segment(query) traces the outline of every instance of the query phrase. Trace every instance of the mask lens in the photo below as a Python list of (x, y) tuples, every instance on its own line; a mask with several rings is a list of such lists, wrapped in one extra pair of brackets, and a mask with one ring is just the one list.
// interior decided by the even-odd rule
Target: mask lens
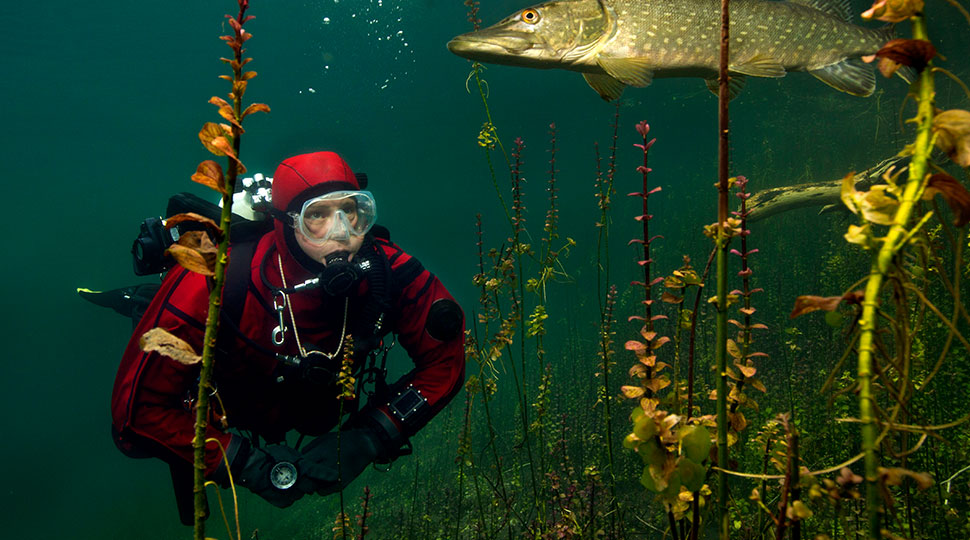
[(295, 225), (311, 243), (321, 244), (331, 239), (347, 239), (350, 235), (361, 236), (370, 230), (376, 219), (376, 207), (372, 195), (365, 191), (338, 191), (308, 200), (295, 220)]

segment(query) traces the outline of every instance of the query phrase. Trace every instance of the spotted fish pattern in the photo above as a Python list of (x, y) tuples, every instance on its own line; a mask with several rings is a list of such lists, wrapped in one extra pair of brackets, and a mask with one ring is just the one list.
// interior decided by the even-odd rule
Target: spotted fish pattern
[[(561, 0), (539, 4), (519, 11), (488, 28), (457, 36), (447, 46), (456, 55), (478, 61), (542, 69), (559, 68), (582, 72), (588, 84), (606, 100), (617, 99), (626, 86), (645, 87), (658, 77), (701, 77), (715, 92), (720, 50), (720, 0)], [(733, 96), (742, 88), (745, 76), (780, 77), (791, 71), (806, 71), (840, 91), (860, 96), (870, 96), (875, 87), (874, 69), (860, 58), (873, 54), (893, 36), (891, 28), (873, 29), (851, 24), (848, 0), (799, 0), (792, 2), (756, 0), (732, 0), (730, 7), (729, 69)]]

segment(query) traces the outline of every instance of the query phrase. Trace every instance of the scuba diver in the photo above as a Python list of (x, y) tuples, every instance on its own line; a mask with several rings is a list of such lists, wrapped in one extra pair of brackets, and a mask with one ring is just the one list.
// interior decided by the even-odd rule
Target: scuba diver
[[(212, 410), (206, 436), (220, 442), (206, 444), (205, 477), (226, 488), (229, 482), (228, 467), (234, 481), (281, 508), (311, 493), (326, 495), (343, 489), (371, 463), (388, 463), (410, 451), (409, 439), (454, 397), (464, 381), (464, 316), (459, 306), (437, 278), (390, 240), (387, 230), (375, 224), (378, 208), (362, 174), (355, 174), (340, 156), (330, 151), (288, 157), (275, 169), (270, 204), (264, 209), (272, 218), (273, 229), (252, 241), (238, 241), (233, 234), (212, 383)], [(139, 321), (121, 361), (112, 394), (113, 436), (118, 448), (131, 457), (159, 457), (170, 465), (182, 522), (192, 524), (192, 471), (195, 410), (199, 364), (188, 366), (139, 347), (141, 335), (159, 326), (201, 350), (212, 280), (175, 265), (151, 291), (151, 303), (130, 315)], [(336, 380), (347, 340), (352, 340), (354, 377), (376, 386), (362, 406), (356, 397), (341, 404)], [(393, 385), (384, 382), (387, 339), (399, 341), (414, 363), (414, 368)], [(299, 432), (299, 442), (291, 446), (285, 438), (290, 431)], [(127, 299), (138, 295), (128, 288)]]

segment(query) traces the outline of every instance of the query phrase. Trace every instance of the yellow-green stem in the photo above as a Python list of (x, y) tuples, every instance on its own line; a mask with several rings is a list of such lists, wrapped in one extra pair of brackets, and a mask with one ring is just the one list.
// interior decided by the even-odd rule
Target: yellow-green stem
[[(934, 83), (931, 69), (924, 69), (920, 74), (917, 84), (918, 113), (916, 118), (917, 132), (907, 181), (892, 224), (878, 252), (874, 255), (865, 292), (860, 328), (857, 380), (859, 388), (859, 411), (865, 468), (867, 520), (867, 538), (872, 539), (880, 538), (880, 498), (878, 482), (879, 457), (877, 451), (877, 439), (879, 428), (874, 415), (874, 397), (872, 393), (874, 338), (876, 331), (880, 291), (893, 259), (903, 246), (912, 212), (924, 189), (928, 158), (932, 149), (932, 122), (934, 107)], [(913, 17), (914, 39), (927, 39), (925, 22), (922, 16)]]
[[(218, 246), (212, 287), (210, 293), (203, 344), (202, 361), (197, 394), (195, 436), (193, 441), (194, 457), (194, 540), (205, 540), (204, 527), (207, 506), (205, 488), (205, 443), (208, 424), (210, 385), (222, 303), (222, 297), (229, 257), (230, 229), (232, 210), (232, 198), (238, 173), (238, 162), (231, 157), (227, 159), (227, 168), (219, 227), (222, 233)], [(234, 125), (232, 129), (234, 155), (239, 158), (241, 145), (241, 129)], [(233, 81), (242, 80), (241, 48), (237, 48), (235, 52), (236, 67), (233, 68)], [(242, 95), (232, 93), (235, 118), (242, 119)], [(244, 23), (245, 8), (241, 8), (239, 16), (240, 24)], [(241, 29), (237, 34), (237, 39), (241, 38)]]

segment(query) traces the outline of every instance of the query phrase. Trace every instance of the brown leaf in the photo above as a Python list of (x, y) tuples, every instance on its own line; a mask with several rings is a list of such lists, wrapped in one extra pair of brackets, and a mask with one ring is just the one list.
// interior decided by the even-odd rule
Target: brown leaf
[(247, 81), (257, 76), (257, 73), (254, 71), (246, 71), (248, 72), (244, 72), (241, 76), (242, 80), (246, 80)]
[(944, 173), (938, 173), (933, 175), (928, 179), (927, 186), (923, 195), (924, 200), (932, 199), (937, 193), (944, 197), (955, 216), (954, 221), (954, 226), (961, 227), (970, 221), (970, 192), (952, 176)]
[(947, 153), (952, 160), (962, 167), (970, 167), (970, 111), (955, 109), (937, 114), (933, 120), (933, 130), (936, 137), (936, 145), (942, 150)]
[(217, 255), (217, 248), (204, 231), (188, 231), (180, 236), (178, 243), (169, 247), (167, 251), (180, 265), (189, 270), (207, 276), (215, 276), (215, 267)]
[(262, 112), (269, 113), (271, 108), (267, 105), (262, 103), (253, 103), (246, 108), (243, 112), (241, 116), (244, 118), (250, 114), (257, 112)]
[[(923, 70), (931, 59), (936, 55), (936, 51), (930, 41), (914, 39), (895, 39), (886, 43), (874, 56), (881, 58), (880, 71), (887, 77), (891, 76), (900, 65), (910, 66), (918, 72)], [(882, 60), (886, 60), (895, 66), (890, 72), (883, 71)]]
[(221, 193), (225, 194), (225, 181), (222, 170), (220, 165), (214, 161), (210, 160), (202, 161), (198, 166), (196, 173), (192, 175), (191, 179), (196, 182), (206, 186)]
[(677, 304), (683, 302), (683, 297), (679, 297), (672, 294), (666, 291), (664, 291), (661, 296), (661, 301), (668, 303)]
[(194, 222), (203, 225), (206, 229), (210, 231), (217, 237), (221, 237), (221, 231), (216, 222), (209, 218), (195, 213), (190, 212), (186, 213), (182, 213), (169, 217), (165, 221), (166, 228), (170, 229), (186, 222)]
[(201, 358), (188, 343), (165, 330), (161, 328), (153, 328), (142, 335), (139, 341), (139, 345), (142, 350), (146, 352), (156, 352), (161, 355), (172, 359), (184, 365), (192, 365), (201, 361)]
[(241, 100), (245, 93), (248, 84), (246, 80), (238, 80), (233, 83), (232, 95), (234, 99), (239, 99)]
[(225, 137), (217, 137), (209, 143), (223, 153), (216, 155), (225, 155), (237, 163), (237, 174), (241, 174), (246, 172), (246, 169), (236, 155), (234, 150), (231, 145), (230, 140)]
[(669, 378), (664, 375), (662, 375), (646, 382), (645, 386), (649, 389), (655, 394), (664, 388), (665, 388), (671, 384)]
[(869, 20), (874, 19), (892, 23), (901, 22), (921, 12), (924, 6), (924, 0), (876, 0), (870, 9), (862, 13), (862, 18)]
[[(225, 156), (226, 154), (221, 148), (213, 143), (216, 139), (231, 140), (231, 134), (220, 125), (212, 122), (206, 122), (199, 133), (199, 138), (203, 145), (213, 154), (219, 156)], [(231, 144), (228, 145), (231, 152)]]
[(792, 319), (804, 314), (819, 310), (834, 311), (844, 299), (849, 304), (860, 302), (859, 291), (848, 293), (842, 296), (837, 296), (825, 297), (810, 295), (805, 295), (797, 297), (794, 307), (790, 315)]
[[(213, 96), (208, 102), (218, 107), (219, 107), (219, 114), (230, 123), (240, 128), (242, 127), (235, 115), (233, 107), (225, 100), (217, 96)], [(234, 88), (237, 83), (234, 83)]]
[(730, 426), (735, 432), (741, 432), (748, 424), (748, 423), (742, 412), (739, 410), (733, 413), (728, 412), (728, 415)]
[(209, 103), (221, 108), (224, 107), (230, 107), (231, 109), (231, 104), (222, 98), (217, 96), (214, 96), (209, 99)]

